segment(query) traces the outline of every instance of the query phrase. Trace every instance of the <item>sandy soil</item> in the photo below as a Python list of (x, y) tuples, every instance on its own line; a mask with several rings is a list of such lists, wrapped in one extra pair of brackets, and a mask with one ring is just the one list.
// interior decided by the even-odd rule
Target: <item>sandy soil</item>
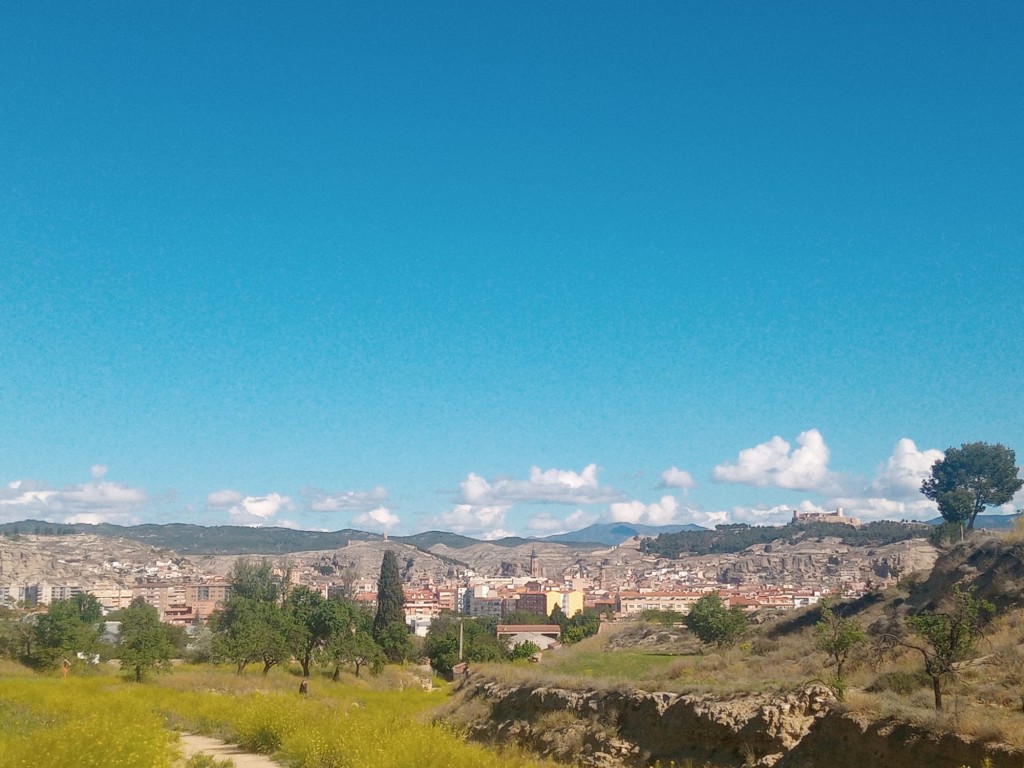
[(208, 737), (186, 733), (182, 733), (179, 738), (185, 760), (197, 753), (205, 753), (219, 760), (232, 759), (235, 768), (280, 768), (280, 765), (274, 762), (268, 757), (244, 751), (238, 746), (225, 743), (219, 740)]

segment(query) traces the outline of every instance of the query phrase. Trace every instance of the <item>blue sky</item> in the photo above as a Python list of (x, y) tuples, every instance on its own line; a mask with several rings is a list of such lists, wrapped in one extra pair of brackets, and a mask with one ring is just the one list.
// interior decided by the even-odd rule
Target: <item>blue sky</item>
[(438, 527), (479, 536), (553, 533), (595, 521), (780, 523), (792, 508), (845, 508), (866, 519), (932, 517), (916, 488), (942, 448), (980, 439), (1024, 450), (1024, 62), (1021, 3), (781, 3), (396, 4), (80, 4), (3, 9), (0, 24), (0, 520), (236, 523), (409, 532)]

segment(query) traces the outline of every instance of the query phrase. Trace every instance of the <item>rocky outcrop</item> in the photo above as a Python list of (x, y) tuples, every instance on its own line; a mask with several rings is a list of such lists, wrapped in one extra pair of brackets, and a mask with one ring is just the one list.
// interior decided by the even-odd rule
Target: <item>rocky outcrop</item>
[(969, 741), (955, 734), (940, 734), (920, 726), (890, 720), (874, 721), (835, 710), (830, 689), (817, 685), (781, 695), (749, 694), (722, 700), (707, 695), (631, 690), (582, 691), (539, 685), (509, 685), (472, 677), (461, 686), (446, 717), (463, 725), (473, 739), (494, 743), (514, 742), (547, 757), (578, 765), (628, 768), (690, 761), (721, 766), (749, 766), (859, 768), (867, 765), (909, 768), (954, 768), (989, 765), (993, 768), (1020, 768), (1024, 755), (1007, 747)]
[(936, 609), (950, 594), (954, 583), (973, 588), (979, 597), (992, 601), (1001, 610), (1024, 607), (1024, 542), (1008, 542), (999, 537), (975, 533), (970, 539), (955, 546), (937, 560), (926, 581), (912, 592), (910, 600), (915, 611)]
[(895, 569), (904, 574), (920, 571), (930, 571), (938, 554), (937, 549), (921, 539), (909, 540), (877, 547), (855, 547), (844, 544), (837, 539), (827, 538), (821, 540), (803, 541), (791, 544), (782, 541), (750, 548), (738, 554), (721, 556), (717, 571), (720, 581), (739, 583), (778, 583), (784, 581), (799, 583), (839, 583), (845, 581), (872, 581), (892, 578)]
[(956, 733), (941, 733), (916, 725), (891, 719), (870, 720), (850, 714), (831, 713), (821, 719), (793, 749), (784, 755), (775, 768), (803, 768), (807, 766), (827, 766), (831, 768), (863, 768), (867, 766), (898, 766), (906, 768), (1019, 768), (1024, 760), (1022, 753), (1003, 745), (968, 740)]
[(488, 714), (465, 723), (474, 738), (502, 742), (513, 740), (545, 755), (595, 765), (647, 766), (656, 761), (685, 760), (708, 761), (723, 765), (743, 765), (753, 758), (769, 766), (803, 739), (815, 721), (827, 713), (831, 692), (823, 686), (814, 686), (782, 696), (752, 695), (720, 700), (707, 696), (633, 690), (577, 691), (543, 686), (504, 686), (493, 681), (469, 680), (459, 693), (466, 711), (485, 711), (473, 702), (486, 702)]

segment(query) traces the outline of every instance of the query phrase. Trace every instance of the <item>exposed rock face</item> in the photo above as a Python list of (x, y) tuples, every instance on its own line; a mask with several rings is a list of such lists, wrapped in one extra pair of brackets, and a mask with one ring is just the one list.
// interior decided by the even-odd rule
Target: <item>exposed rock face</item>
[(780, 696), (752, 694), (719, 701), (709, 696), (633, 690), (581, 691), (543, 686), (513, 686), (472, 678), (461, 687), (450, 716), (466, 723), (471, 737), (482, 741), (502, 743), (514, 741), (543, 755), (578, 765), (631, 768), (691, 760), (722, 766), (762, 765), (780, 768), (894, 766), (905, 768), (958, 768), (965, 765), (981, 766), (986, 759), (993, 768), (1020, 768), (1024, 754), (1002, 746), (967, 741), (953, 734), (936, 734), (918, 726), (894, 721), (869, 721), (831, 709), (832, 693), (823, 686), (812, 686)]
[(824, 580), (833, 581), (864, 581), (889, 578), (895, 568), (904, 573), (931, 570), (939, 551), (922, 539), (894, 543), (875, 548), (853, 547), (842, 543), (837, 539), (826, 538), (821, 540), (801, 541), (795, 544), (780, 542), (765, 546), (753, 547), (735, 555), (723, 555), (719, 561), (718, 572), (720, 580), (743, 583), (760, 581), (771, 582), (790, 581), (796, 583)]
[(114, 562), (144, 564), (173, 557), (174, 553), (159, 551), (136, 541), (79, 534), (70, 536), (21, 536), (18, 540), (0, 539), (0, 583), (11, 584), (45, 581), (53, 583), (88, 583), (99, 580), (110, 580), (131, 583), (132, 577), (131, 570), (113, 566)]
[(937, 734), (919, 726), (893, 720), (870, 721), (850, 715), (832, 713), (822, 718), (800, 743), (782, 757), (775, 768), (804, 768), (808, 766), (826, 766), (830, 768), (863, 768), (867, 766), (898, 766), (902, 768), (982, 768), (1020, 768), (1024, 755), (1004, 745), (968, 741), (954, 733)]
[(950, 594), (954, 583), (975, 588), (979, 597), (992, 601), (1001, 610), (1013, 607), (1024, 607), (1024, 543), (1005, 541), (998, 537), (975, 533), (965, 542), (958, 544), (938, 559), (928, 578), (911, 596), (915, 609), (934, 609)]
[[(547, 687), (507, 687), (488, 681), (471, 681), (461, 691), (466, 701), (481, 700), (490, 705), (490, 717), (469, 723), (471, 733), (478, 739), (506, 741), (511, 738), (546, 755), (596, 765), (649, 766), (653, 761), (686, 760), (710, 761), (724, 765), (741, 765), (753, 756), (768, 766), (801, 741), (815, 721), (827, 713), (831, 692), (823, 686), (814, 686), (780, 697), (753, 695), (723, 701), (699, 695), (636, 691), (576, 691)], [(572, 717), (552, 718), (553, 713), (569, 713)]]

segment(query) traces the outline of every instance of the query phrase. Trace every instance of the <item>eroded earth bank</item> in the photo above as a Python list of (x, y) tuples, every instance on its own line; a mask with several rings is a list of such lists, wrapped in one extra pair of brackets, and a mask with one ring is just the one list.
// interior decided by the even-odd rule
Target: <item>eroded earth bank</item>
[(828, 687), (814, 685), (784, 696), (749, 695), (720, 700), (708, 696), (634, 690), (576, 691), (537, 685), (507, 685), (478, 676), (464, 681), (445, 715), (464, 727), (473, 739), (493, 744), (515, 742), (542, 755), (574, 765), (636, 767), (670, 762), (738, 766), (861, 768), (868, 766), (899, 766), (903, 768), (936, 768), (990, 765), (994, 768), (1019, 768), (1024, 761), (1024, 753), (1001, 746), (969, 741), (953, 734), (938, 734), (910, 724), (889, 720), (873, 721), (839, 710)]

